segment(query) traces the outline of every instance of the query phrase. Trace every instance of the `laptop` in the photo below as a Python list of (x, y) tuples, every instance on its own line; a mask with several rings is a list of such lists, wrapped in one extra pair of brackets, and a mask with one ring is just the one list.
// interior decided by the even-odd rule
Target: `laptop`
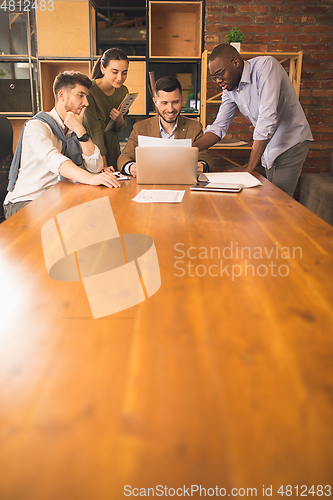
[(197, 182), (198, 152), (198, 148), (194, 147), (136, 147), (136, 157), (137, 179), (137, 184), (163, 184), (170, 185), (183, 184), (192, 185)]

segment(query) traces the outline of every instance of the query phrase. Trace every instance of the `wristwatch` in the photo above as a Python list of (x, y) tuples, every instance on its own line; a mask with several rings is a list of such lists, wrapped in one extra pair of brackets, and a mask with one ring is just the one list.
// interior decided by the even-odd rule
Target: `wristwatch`
[(80, 142), (87, 142), (89, 140), (89, 136), (88, 133), (83, 134), (80, 138), (79, 136), (78, 139)]

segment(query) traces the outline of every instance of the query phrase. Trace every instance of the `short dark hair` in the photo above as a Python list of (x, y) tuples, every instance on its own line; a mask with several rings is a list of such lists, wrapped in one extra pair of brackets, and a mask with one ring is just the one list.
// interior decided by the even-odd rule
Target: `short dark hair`
[(63, 89), (73, 89), (78, 84), (83, 86), (90, 90), (92, 83), (88, 76), (80, 72), (70, 71), (65, 71), (58, 74), (55, 79), (53, 85), (53, 91), (56, 103), (58, 99), (58, 92)]
[(209, 57), (209, 62), (211, 62), (218, 58), (226, 58), (228, 59), (233, 57), (235, 59), (241, 59), (241, 57), (236, 49), (231, 45), (227, 43), (223, 43), (216, 46), (213, 50)]
[(172, 76), (168, 76), (160, 78), (156, 81), (155, 88), (155, 93), (156, 93), (161, 90), (165, 92), (172, 92), (176, 90), (177, 88), (180, 92), (181, 95), (182, 93), (182, 88), (180, 83), (178, 79)]

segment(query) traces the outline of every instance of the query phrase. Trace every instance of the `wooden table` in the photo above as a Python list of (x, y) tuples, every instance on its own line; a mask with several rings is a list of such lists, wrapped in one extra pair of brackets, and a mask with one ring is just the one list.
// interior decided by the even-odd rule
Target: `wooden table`
[[(133, 493), (151, 495), (158, 485), (171, 497), (176, 487), (185, 497), (193, 484), (193, 498), (200, 498), (195, 486), (204, 488), (211, 498), (236, 495), (249, 497), (255, 487), (259, 499), (272, 486), (271, 498), (282, 499), (277, 489), (291, 485), (293, 498), (315, 485), (332, 485), (333, 463), (333, 229), (262, 177), (263, 186), (236, 194), (190, 193), (188, 186), (182, 204), (138, 204), (130, 200), (141, 188), (132, 179), (117, 190), (61, 182), (0, 226), (1, 325), (0, 350), (0, 500), (119, 500)], [(146, 233), (154, 239), (160, 265), (162, 286), (154, 296), (134, 307), (94, 321), (82, 283), (54, 281), (47, 275), (41, 243), (41, 228), (48, 219), (71, 207), (103, 196), (109, 197), (120, 233)]]

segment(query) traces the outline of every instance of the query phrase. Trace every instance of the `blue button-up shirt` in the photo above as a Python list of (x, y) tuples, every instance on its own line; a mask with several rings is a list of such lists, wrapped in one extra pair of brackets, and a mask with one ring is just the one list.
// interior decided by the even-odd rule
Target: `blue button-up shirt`
[(272, 167), (275, 159), (286, 150), (297, 144), (306, 140), (313, 140), (309, 125), (307, 121), (293, 86), (284, 68), (273, 56), (260, 56), (244, 62), (244, 66), (240, 82), (237, 89), (231, 91), (223, 90), (222, 101), (215, 122), (206, 128), (205, 132), (210, 131), (222, 139), (226, 134), (234, 116), (238, 108), (243, 115), (250, 120), (254, 128), (253, 140), (270, 140), (261, 158), (262, 165), (268, 169)]

